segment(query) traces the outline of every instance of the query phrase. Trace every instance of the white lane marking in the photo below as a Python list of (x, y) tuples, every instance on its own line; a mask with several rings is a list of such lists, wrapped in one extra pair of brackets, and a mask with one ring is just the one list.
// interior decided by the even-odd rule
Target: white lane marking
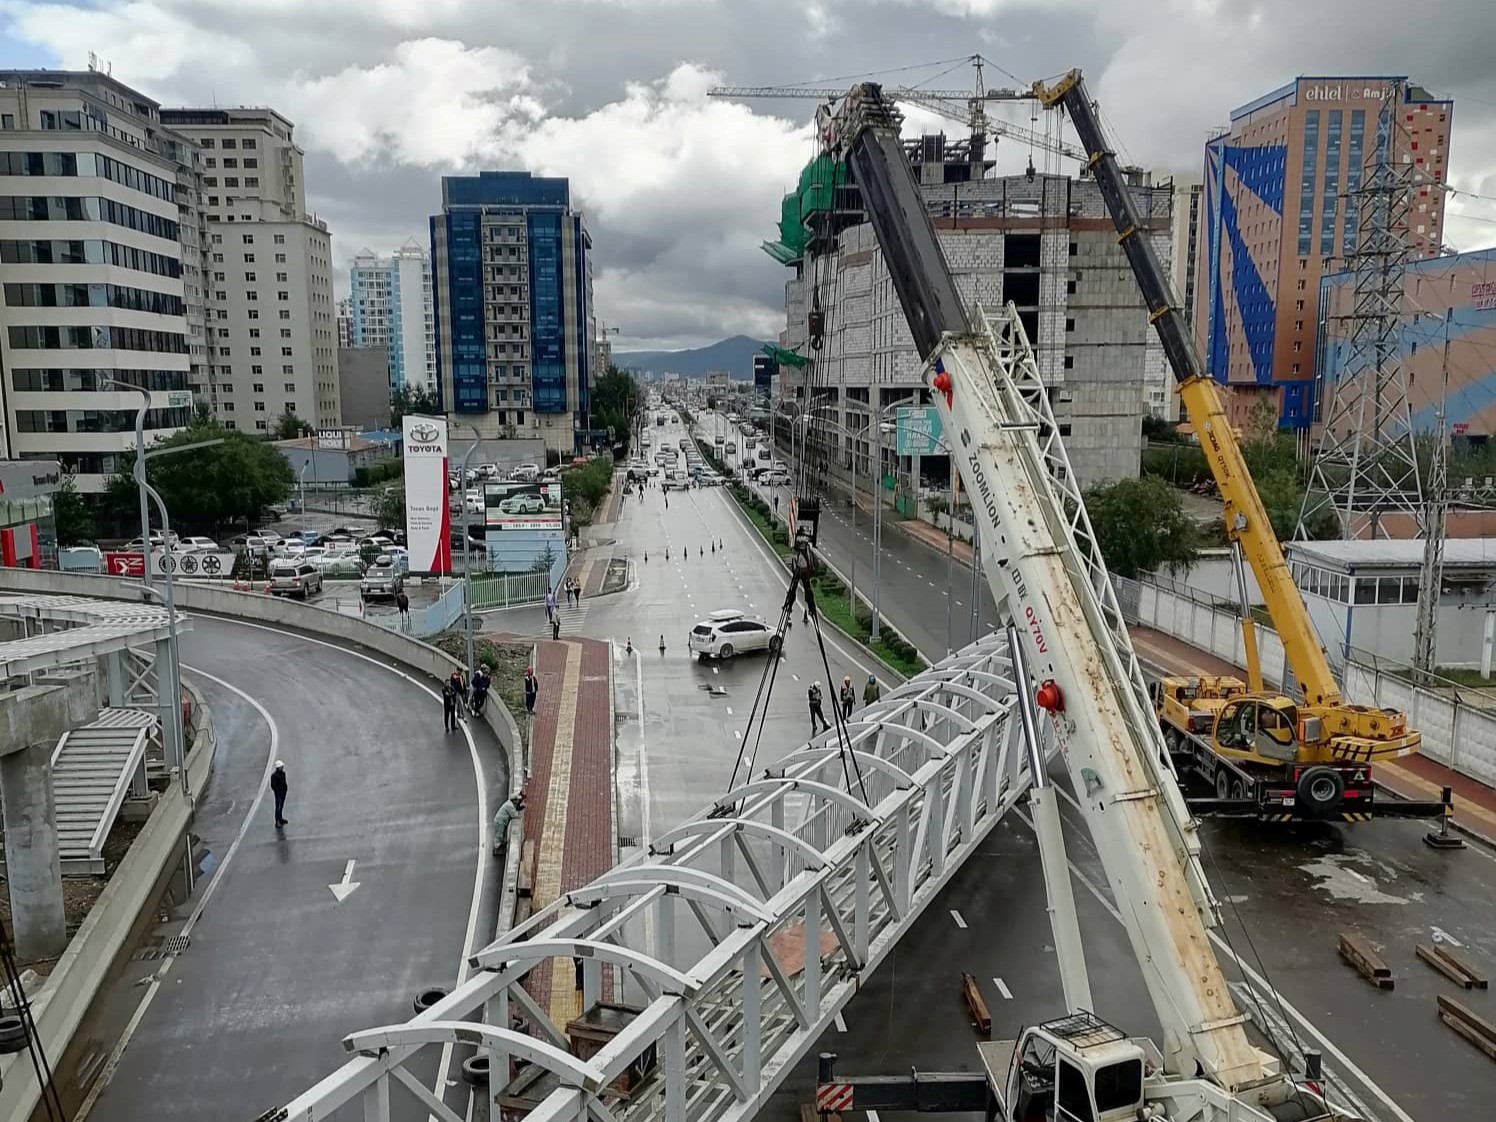
[(841, 1012), (837, 1012), (834, 1017), (834, 1024), (838, 1033), (844, 1033), (848, 1030), (846, 1024)]
[(733, 713), (733, 709), (729, 705), (726, 709), (727, 715), (731, 716)]
[(1013, 996), (1007, 985), (1001, 977), (994, 977), (993, 981), (1001, 996), (1006, 1000), (1012, 1000)]
[(1464, 945), (1441, 928), (1436, 926), (1431, 926), (1430, 930), (1434, 940), (1437, 943), (1447, 943), (1454, 947), (1461, 947)]
[(865, 1112), (867, 1122), (881, 1122), (879, 1113), (875, 1110), (870, 1110)]
[[(1207, 931), (1211, 940), (1257, 988), (1260, 993), (1268, 996), (1300, 1025), (1303, 1030), (1318, 1041), (1323, 1051), (1336, 1060), (1343, 1070), (1355, 1078), (1390, 1110), (1400, 1122), (1414, 1122), (1411, 1116), (1399, 1106), (1385, 1090), (1379, 1086), (1302, 1013), (1239, 956), (1215, 930)], [(1118, 922), (1122, 922), (1120, 912), (1082, 870), (1067, 858), (1071, 872)], [(1079, 809), (1079, 803), (1058, 783), (1055, 787), (1061, 796)], [(1033, 823), (1029, 817), (1015, 808), (1014, 813), (1033, 830)]]
[(340, 882), (328, 886), (335, 898), (336, 903), (340, 904), (350, 895), (360, 887), (361, 882), (356, 882), (351, 880), (352, 875), (355, 864), (355, 859), (348, 859), (342, 878)]
[[(475, 948), (481, 899), (490, 857), (487, 835), (489, 826), (487, 809), (488, 797), (480, 760), (468, 721), (465, 717), (460, 723), (467, 745), (473, 770), (478, 805), (477, 826), (478, 856), (466, 930), (458, 968), (457, 984), (461, 985), (469, 976), (468, 961)], [(405, 672), (369, 656), (340, 645), (284, 629), (228, 617), (214, 617), (225, 623), (265, 631), (332, 649), (380, 668), (405, 680), (424, 692), (436, 703), (440, 696), (428, 685)], [(452, 1044), (443, 1044), (436, 1082), (432, 1092), (439, 1094), (446, 1085), (452, 1053)], [(271, 760), (275, 758), (272, 747)]]
[(952, 909), (949, 913), (959, 929), (967, 929), (967, 923), (964, 918), (958, 910)]
[(735, 739), (742, 740), (742, 734), (740, 730), (734, 730)]
[(714, 675), (720, 673), (720, 669), (715, 666), (712, 667)]
[[(255, 709), (266, 723), (269, 733), (269, 747), (262, 779), (241, 823), (238, 832), (183, 928), (182, 935), (189, 934), (200, 918), (209, 900), (221, 882), (260, 808), (278, 752), (279, 736), (278, 726), (265, 707), (243, 690), (213, 675), (184, 664), (182, 670), (206, 679), (237, 695)], [(99, 1074), (77, 1113), (75, 1122), (86, 1122), (98, 1098), (110, 1083), (129, 1044), (158, 992), (176, 957), (172, 955), (165, 958), (159, 969), (152, 974), (145, 994), (125, 1027), (104, 1068)]]
[(792, 678), (795, 682), (799, 682), (800, 678), (798, 674), (792, 673)]

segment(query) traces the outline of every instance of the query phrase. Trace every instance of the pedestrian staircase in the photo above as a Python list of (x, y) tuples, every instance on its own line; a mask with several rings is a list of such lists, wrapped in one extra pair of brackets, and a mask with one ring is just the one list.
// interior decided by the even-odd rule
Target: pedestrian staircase
[(52, 780), (61, 868), (64, 874), (104, 874), (103, 847), (127, 794), (146, 795), (146, 747), (157, 724), (153, 713), (137, 709), (105, 708), (94, 722), (63, 734), (51, 756)]

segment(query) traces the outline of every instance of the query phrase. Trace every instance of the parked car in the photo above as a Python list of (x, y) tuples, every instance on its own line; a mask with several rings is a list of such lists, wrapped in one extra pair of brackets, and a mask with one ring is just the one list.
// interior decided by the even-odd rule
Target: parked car
[(541, 470), (538, 465), (531, 463), (517, 465), (510, 473), (509, 478), (516, 481), (533, 482), (539, 477)]
[[(162, 548), (165, 542), (160, 531), (152, 530), (149, 536), (151, 550), (156, 550)], [(137, 536), (126, 543), (121, 549), (125, 552), (140, 552), (143, 545), (143, 539)], [(179, 547), (179, 537), (175, 532), (171, 532), (169, 539), (174, 549)]]
[(180, 540), (175, 549), (180, 552), (220, 552), (220, 546), (214, 539), (202, 536), (192, 536)]
[(506, 514), (530, 514), (543, 512), (545, 508), (545, 502), (542, 496), (536, 493), (524, 492), (507, 497), (499, 503), (499, 510)]
[(92, 545), (80, 545), (58, 548), (58, 567), (63, 572), (87, 572), (98, 573), (104, 570), (103, 552), (96, 546)]
[(666, 474), (662, 484), (662, 490), (667, 491), (674, 489), (679, 490), (688, 490), (691, 484), (691, 477), (684, 471), (673, 471)]
[(281, 558), (272, 561), (269, 567), (269, 579), (270, 591), (277, 595), (296, 596), (304, 600), (312, 593), (320, 593), (322, 589), (323, 575), (316, 565), (304, 558)]
[(403, 588), (403, 579), (393, 558), (386, 554), (381, 554), (366, 570), (360, 585), (360, 597), (365, 601), (378, 598), (393, 599)]
[(702, 658), (730, 659), (740, 653), (761, 650), (777, 653), (780, 647), (780, 639), (764, 620), (736, 610), (719, 610), (712, 612), (691, 630), (688, 640), (688, 648)]
[(333, 551), (329, 550), (310, 560), (324, 577), (360, 577), (363, 572), (363, 563), (357, 552), (344, 550)]

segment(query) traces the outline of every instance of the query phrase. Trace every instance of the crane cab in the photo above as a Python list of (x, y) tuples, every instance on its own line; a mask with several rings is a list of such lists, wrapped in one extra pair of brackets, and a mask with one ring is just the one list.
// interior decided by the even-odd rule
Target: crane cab
[[(1025, 1029), (1018, 1040), (979, 1045), (992, 1087), (1005, 1088), (999, 1104), (1002, 1122), (1117, 1122), (1134, 1119), (1143, 1105), (1145, 1067), (1158, 1065), (1157, 1053), (1147, 1043), (1134, 1040), (1088, 1012), (1081, 1012)], [(1001, 1070), (1006, 1061), (1006, 1078)]]

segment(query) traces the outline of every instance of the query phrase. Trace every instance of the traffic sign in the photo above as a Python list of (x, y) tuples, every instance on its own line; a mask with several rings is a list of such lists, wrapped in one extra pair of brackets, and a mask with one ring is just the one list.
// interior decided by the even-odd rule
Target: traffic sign
[(128, 552), (105, 552), (104, 557), (106, 572), (112, 575), (134, 577), (144, 577), (144, 555), (140, 553)]

